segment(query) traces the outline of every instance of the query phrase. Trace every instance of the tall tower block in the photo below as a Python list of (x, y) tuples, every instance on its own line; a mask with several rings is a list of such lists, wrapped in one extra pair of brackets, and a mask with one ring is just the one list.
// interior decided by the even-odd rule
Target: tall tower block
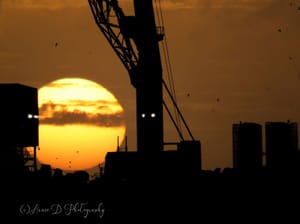
[(277, 172), (281, 170), (293, 169), (296, 166), (298, 153), (298, 138), (297, 123), (289, 122), (266, 122), (265, 126), (266, 144), (266, 164), (268, 169)]
[(262, 163), (262, 127), (260, 124), (252, 123), (240, 123), (238, 124), (234, 124), (232, 129), (233, 133), (233, 167), (239, 171), (242, 172), (252, 173), (261, 170), (263, 164)]

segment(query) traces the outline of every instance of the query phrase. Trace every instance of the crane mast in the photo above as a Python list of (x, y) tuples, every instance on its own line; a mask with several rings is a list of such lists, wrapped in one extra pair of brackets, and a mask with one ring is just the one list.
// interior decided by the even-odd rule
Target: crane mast
[[(136, 113), (137, 135), (137, 151), (149, 153), (163, 151), (163, 105), (162, 100), (163, 96), (162, 85), (162, 68), (158, 41), (163, 39), (162, 33), (158, 33), (156, 27), (152, 0), (133, 0), (134, 6), (134, 11), (135, 15), (131, 16), (126, 16), (118, 5), (118, 0), (89, 0), (95, 20), (114, 50), (117, 54), (128, 71), (132, 84), (136, 90)], [(117, 17), (117, 21), (112, 20)]]
[(152, 0), (134, 0), (136, 27), (133, 33), (133, 39), (136, 44), (139, 54), (138, 72), (136, 89), (137, 127), (137, 139), (138, 151), (152, 152), (153, 151), (163, 151), (163, 115), (162, 92), (162, 68), (158, 43), (160, 39), (156, 28), (152, 3)]

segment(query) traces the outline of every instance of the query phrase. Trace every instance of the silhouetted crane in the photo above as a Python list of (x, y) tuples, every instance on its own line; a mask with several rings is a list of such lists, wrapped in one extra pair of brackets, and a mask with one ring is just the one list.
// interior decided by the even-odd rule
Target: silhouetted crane
[(200, 149), (200, 141), (195, 141), (177, 105), (174, 97), (163, 79), (159, 46), (159, 42), (164, 39), (164, 30), (162, 26), (157, 27), (155, 23), (155, 17), (152, 0), (133, 0), (134, 10), (134, 15), (126, 16), (120, 7), (117, 0), (89, 0), (89, 4), (96, 22), (101, 31), (129, 73), (130, 80), (136, 91), (136, 111), (137, 133), (137, 152), (152, 154), (163, 152), (164, 148), (163, 113), (163, 105), (165, 107), (178, 132), (182, 142), (185, 142), (182, 134), (171, 113), (163, 99), (163, 88), (165, 88), (167, 93), (172, 101), (192, 140)]

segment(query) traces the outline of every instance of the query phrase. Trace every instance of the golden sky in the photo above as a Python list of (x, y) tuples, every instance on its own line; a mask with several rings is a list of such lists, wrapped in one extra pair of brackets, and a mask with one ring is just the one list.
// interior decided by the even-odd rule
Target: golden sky
[[(164, 22), (177, 95), (179, 105), (193, 135), (202, 142), (203, 168), (232, 167), (232, 124), (241, 121), (252, 121), (263, 125), (267, 121), (284, 121), (289, 120), (300, 123), (300, 19), (299, 0), (163, 0), (163, 8)], [(56, 79), (67, 77), (80, 77), (95, 81), (105, 87), (117, 97), (125, 112), (124, 116), (127, 124), (128, 146), (132, 149), (136, 148), (135, 129), (135, 91), (131, 85), (127, 72), (104, 38), (96, 25), (86, 0), (0, 0), (0, 82), (20, 83), (39, 88)], [(174, 129), (166, 118), (166, 141), (177, 140)], [(120, 1), (125, 6), (131, 2), (128, 0)]]

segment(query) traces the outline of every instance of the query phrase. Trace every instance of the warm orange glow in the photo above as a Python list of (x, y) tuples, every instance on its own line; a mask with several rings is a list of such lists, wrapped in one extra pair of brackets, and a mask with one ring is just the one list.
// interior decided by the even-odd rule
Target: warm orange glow
[(54, 168), (60, 168), (64, 170), (83, 170), (92, 168), (103, 162), (107, 151), (115, 151), (117, 147), (117, 137), (119, 136), (121, 143), (125, 135), (125, 124), (122, 117), (123, 113), (123, 109), (113, 94), (99, 84), (85, 79), (73, 78), (66, 78), (60, 79), (50, 83), (39, 89), (39, 100), (40, 128), (39, 132), (40, 150), (37, 155), (38, 159), (41, 163), (49, 164)]

